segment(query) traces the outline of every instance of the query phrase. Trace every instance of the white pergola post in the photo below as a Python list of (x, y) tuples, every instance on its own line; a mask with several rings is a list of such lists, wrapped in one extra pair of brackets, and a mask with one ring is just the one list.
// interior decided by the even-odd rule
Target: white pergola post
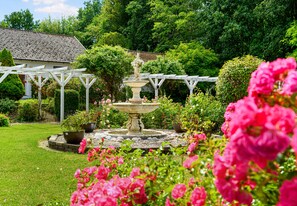
[[(85, 75), (79, 76), (79, 78), (82, 83), (86, 89), (86, 112), (89, 112), (89, 90), (91, 86), (95, 83), (96, 79), (93, 75), (89, 74), (87, 74)], [(84, 80), (83, 78), (85, 78), (85, 82)]]
[[(157, 101), (158, 97), (158, 90), (162, 85), (165, 80), (165, 77), (163, 77), (163, 74), (159, 74), (155, 75), (150, 75), (148, 78), (153, 87), (155, 91), (155, 98)], [(154, 81), (153, 79), (154, 77)]]
[(49, 72), (52, 76), (57, 82), (60, 86), (60, 121), (61, 123), (64, 119), (64, 88), (65, 86), (70, 80), (73, 77), (74, 73), (72, 72), (67, 72), (67, 67), (57, 69), (49, 70)]
[(190, 95), (194, 94), (193, 93), (193, 91), (199, 81), (196, 79), (188, 78), (190, 79), (184, 79), (184, 81), (188, 87), (190, 91)]

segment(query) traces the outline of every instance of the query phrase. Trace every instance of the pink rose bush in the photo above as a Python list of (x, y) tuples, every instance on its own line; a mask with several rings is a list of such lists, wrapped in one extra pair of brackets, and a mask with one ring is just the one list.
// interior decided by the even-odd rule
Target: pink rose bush
[[(189, 137), (189, 143), (188, 148), (183, 148), (181, 151), (173, 149), (173, 153), (178, 151), (183, 154), (187, 153), (183, 162), (176, 160), (169, 155), (160, 155), (161, 150), (148, 149), (150, 150), (144, 155), (138, 151), (131, 152), (134, 158), (130, 158), (124, 145), (122, 151), (113, 147), (106, 148), (98, 147), (89, 149), (87, 156), (88, 162), (97, 162), (96, 166), (93, 166), (82, 169), (77, 169), (74, 175), (77, 181), (77, 186), (76, 190), (71, 197), (71, 205), (118, 205), (122, 206), (139, 205), (158, 205), (179, 206), (177, 205), (200, 206), (207, 205), (207, 193), (201, 178), (198, 178), (196, 173), (199, 171), (198, 166), (205, 167), (199, 163), (199, 159), (197, 153), (198, 149), (203, 149), (207, 139), (204, 134), (194, 134)], [(87, 145), (87, 141), (83, 140), (78, 151), (85, 152)], [(211, 168), (204, 168), (211, 175)], [(135, 158), (134, 154), (139, 154), (138, 158)], [(129, 162), (124, 162), (127, 157)], [(210, 185), (206, 181), (205, 185)], [(168, 187), (173, 188), (168, 191)], [(213, 176), (208, 180), (211, 181)]]
[[(248, 89), (248, 96), (235, 103), (232, 103), (227, 107), (225, 115), (225, 122), (221, 128), (228, 142), (222, 156), (218, 151), (215, 155), (214, 160), (213, 172), (215, 176), (215, 184), (218, 190), (225, 200), (233, 204), (240, 204), (251, 205), (254, 198), (264, 202), (263, 197), (268, 205), (274, 204), (278, 201), (276, 197), (280, 196), (278, 205), (296, 205), (297, 197), (291, 190), (296, 190), (296, 179), (283, 181), (291, 176), (283, 176), (287, 172), (282, 170), (294, 153), (297, 154), (297, 126), (296, 122), (297, 102), (296, 96), (297, 92), (297, 86), (296, 61), (292, 58), (286, 59), (278, 59), (274, 62), (262, 63), (252, 75)], [(265, 187), (271, 188), (273, 184), (275, 189), (268, 192)], [(284, 182), (279, 191), (277, 186)], [(269, 182), (269, 185), (263, 185), (263, 181)], [(292, 170), (296, 173), (296, 169), (294, 165)], [(295, 197), (286, 197), (289, 194)]]

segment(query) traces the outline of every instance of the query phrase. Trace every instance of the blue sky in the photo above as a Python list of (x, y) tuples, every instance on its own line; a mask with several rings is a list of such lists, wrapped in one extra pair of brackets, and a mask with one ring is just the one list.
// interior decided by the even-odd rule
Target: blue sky
[(66, 17), (70, 15), (76, 15), (79, 8), (84, 7), (83, 2), (86, 0), (3, 0), (1, 1), (0, 12), (0, 21), (4, 19), (4, 15), (8, 15), (13, 12), (17, 11), (28, 9), (30, 10), (34, 17), (34, 20), (44, 20), (42, 19), (47, 18), (50, 16), (53, 18), (61, 18), (62, 16)]

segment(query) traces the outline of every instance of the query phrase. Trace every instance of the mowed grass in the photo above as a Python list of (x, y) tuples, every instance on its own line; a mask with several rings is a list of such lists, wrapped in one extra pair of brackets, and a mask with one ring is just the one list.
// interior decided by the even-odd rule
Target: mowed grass
[(39, 141), (46, 140), (48, 136), (61, 132), (60, 126), (51, 124), (23, 124), (19, 125), (14, 125), (7, 128), (0, 128), (0, 205), (7, 205), (11, 206), (16, 205), (28, 206), (41, 205), (69, 205), (70, 196), (76, 188), (76, 182), (73, 175), (77, 168), (83, 168), (87, 166), (86, 156), (72, 153), (49, 151), (39, 147)]

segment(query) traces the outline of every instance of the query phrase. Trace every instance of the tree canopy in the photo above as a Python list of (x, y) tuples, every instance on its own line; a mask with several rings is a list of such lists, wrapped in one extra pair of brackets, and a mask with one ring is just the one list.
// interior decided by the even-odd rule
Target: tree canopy
[(286, 40), (294, 29), (293, 23), (297, 16), (297, 0), (243, 0), (239, 1), (219, 0), (102, 0), (85, 0), (83, 8), (80, 8), (76, 17), (66, 18), (59, 20), (45, 19), (38, 24), (33, 21), (33, 16), (28, 9), (6, 15), (0, 26), (5, 27), (39, 31), (51, 33), (75, 35), (87, 49), (95, 45), (119, 45), (132, 50), (136, 50), (167, 53), (166, 52), (192, 42), (197, 42), (207, 50), (213, 51), (219, 59), (219, 66), (223, 65), (225, 61), (248, 54), (267, 60), (271, 60), (291, 54), (297, 47), (291, 44), (293, 40)]
[(133, 58), (128, 52), (121, 47), (117, 46), (113, 47), (112, 46), (104, 45), (105, 46), (98, 47), (96, 46), (92, 48), (85, 51), (85, 53), (77, 57), (76, 61), (74, 63), (75, 68), (87, 68), (87, 72), (95, 74), (104, 84), (106, 88), (106, 92), (110, 95), (112, 100), (117, 98), (117, 94), (119, 93), (123, 78), (128, 75), (132, 73), (132, 67), (131, 63)]

